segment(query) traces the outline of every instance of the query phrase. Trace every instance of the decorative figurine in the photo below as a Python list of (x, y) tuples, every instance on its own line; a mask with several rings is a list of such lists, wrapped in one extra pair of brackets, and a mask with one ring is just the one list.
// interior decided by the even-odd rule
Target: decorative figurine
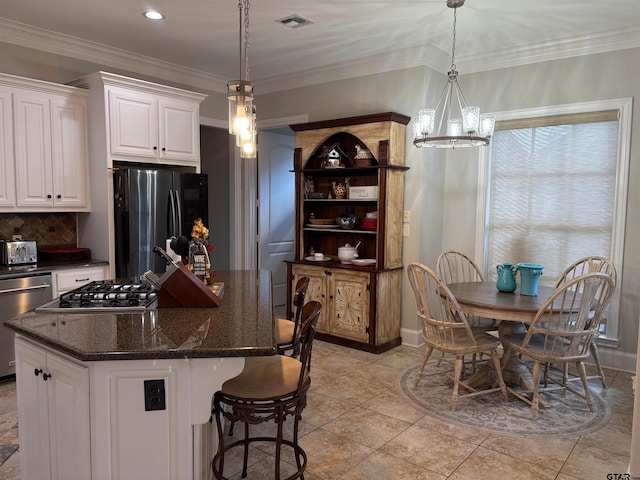
[(204, 225), (201, 218), (197, 218), (194, 222), (191, 233), (192, 239), (189, 246), (189, 251), (188, 264), (191, 271), (206, 284), (212, 284), (213, 278), (208, 250), (209, 238), (209, 231)]
[(342, 160), (348, 156), (342, 151), (337, 143), (328, 147), (324, 147), (323, 152), (320, 157), (324, 159), (323, 168), (342, 168), (343, 164)]

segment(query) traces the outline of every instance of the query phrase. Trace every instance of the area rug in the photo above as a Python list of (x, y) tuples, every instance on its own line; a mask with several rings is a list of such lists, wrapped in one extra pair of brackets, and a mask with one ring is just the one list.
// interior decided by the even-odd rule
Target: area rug
[(455, 411), (451, 411), (450, 404), (452, 389), (452, 381), (443, 372), (443, 365), (436, 367), (434, 362), (429, 362), (417, 387), (413, 387), (420, 365), (415, 366), (402, 373), (397, 380), (397, 388), (404, 398), (416, 408), (431, 416), (456, 425), (474, 428), (489, 433), (504, 435), (539, 437), (564, 437), (588, 434), (598, 430), (605, 426), (610, 420), (611, 411), (603, 398), (598, 393), (591, 390), (594, 406), (592, 413), (583, 399), (570, 392), (564, 394), (560, 391), (544, 393), (551, 407), (538, 410), (537, 420), (532, 420), (531, 407), (511, 394), (505, 403), (500, 392), (484, 395), (459, 399)]

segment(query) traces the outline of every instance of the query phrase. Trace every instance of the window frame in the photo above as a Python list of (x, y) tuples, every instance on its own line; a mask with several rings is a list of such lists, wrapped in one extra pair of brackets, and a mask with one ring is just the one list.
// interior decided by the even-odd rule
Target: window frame
[[(495, 113), (496, 121), (515, 120), (520, 119), (615, 110), (619, 110), (617, 164), (616, 169), (613, 231), (610, 258), (618, 272), (618, 285), (611, 300), (607, 322), (606, 338), (599, 339), (598, 344), (618, 345), (623, 252), (624, 247), (626, 211), (628, 192), (628, 180), (630, 157), (631, 123), (632, 119), (632, 97), (623, 98), (522, 109)], [(481, 259), (485, 275), (488, 270), (486, 263), (486, 232), (488, 223), (489, 148), (481, 148), (479, 159), (476, 212), (475, 258)]]

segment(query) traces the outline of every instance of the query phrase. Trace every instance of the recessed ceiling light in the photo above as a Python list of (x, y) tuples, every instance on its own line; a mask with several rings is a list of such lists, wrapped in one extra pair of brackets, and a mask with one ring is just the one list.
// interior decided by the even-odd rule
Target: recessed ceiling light
[(299, 28), (314, 23), (314, 22), (306, 18), (296, 14), (283, 18), (275, 21), (281, 24), (290, 28)]
[(159, 12), (158, 12), (154, 10), (148, 10), (144, 12), (143, 11), (143, 16), (148, 19), (155, 20), (161, 20), (165, 18), (165, 16)]

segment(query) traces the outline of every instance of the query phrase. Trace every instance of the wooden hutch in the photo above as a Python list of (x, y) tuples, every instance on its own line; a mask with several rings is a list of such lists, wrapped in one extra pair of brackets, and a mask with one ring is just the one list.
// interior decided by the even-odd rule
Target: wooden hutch
[[(380, 353), (401, 343), (400, 332), (404, 190), (406, 126), (411, 118), (400, 114), (390, 112), (363, 116), (292, 125), (296, 138), (294, 160), (295, 186), (295, 259), (287, 262), (287, 295), (292, 300), (294, 286), (301, 275), (311, 279), (306, 300), (318, 300), (323, 306), (316, 336), (320, 339), (376, 353)], [(347, 244), (358, 246), (358, 263), (342, 264), (338, 258), (338, 248)], [(343, 228), (331, 220), (341, 217), (356, 217), (353, 228)], [(329, 259), (321, 260), (313, 257), (312, 251), (323, 253)], [(287, 304), (287, 316), (292, 319), (291, 300)]]

